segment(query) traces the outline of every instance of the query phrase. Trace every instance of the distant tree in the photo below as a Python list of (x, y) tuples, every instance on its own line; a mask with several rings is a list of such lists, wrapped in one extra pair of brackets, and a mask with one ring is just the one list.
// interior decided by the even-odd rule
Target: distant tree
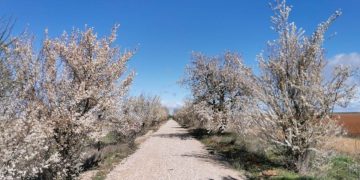
[(179, 108), (174, 111), (174, 119), (178, 122), (183, 126), (192, 127), (202, 127), (205, 125), (201, 124), (203, 122), (199, 116), (198, 112), (197, 114), (193, 106), (194, 105), (192, 101), (190, 100), (186, 100), (183, 106)]
[[(167, 120), (169, 112), (167, 108), (162, 105), (159, 96), (149, 96), (141, 95), (139, 96), (126, 98), (124, 102), (121, 107), (122, 116), (121, 118), (124, 122), (117, 124), (121, 126), (114, 129), (119, 133), (124, 133), (130, 135), (136, 135), (152, 127), (159, 125), (163, 121)], [(134, 138), (133, 136), (129, 138)]]
[(185, 78), (180, 82), (190, 88), (192, 94), (194, 106), (193, 107), (202, 118), (200, 118), (207, 127), (209, 129), (221, 132), (227, 127), (230, 113), (235, 110), (240, 111), (242, 107), (237, 106), (243, 97), (250, 95), (250, 90), (246, 84), (244, 83), (246, 78), (251, 74), (251, 70), (244, 65), (240, 57), (235, 53), (226, 52), (222, 57), (208, 57), (198, 53), (193, 54), (192, 61), (190, 65), (186, 69), (186, 73)]
[(324, 34), (329, 27), (342, 12), (337, 11), (326, 21), (320, 24), (312, 35), (307, 37), (302, 29), (298, 29), (294, 23), (287, 22), (291, 8), (286, 5), (285, 0), (277, 4), (274, 8), (275, 14), (272, 18), (274, 29), (279, 35), (278, 39), (268, 43), (268, 52), (265, 57), (261, 54), (259, 58), (261, 74), (257, 86), (252, 88), (256, 95), (254, 100), (258, 102), (257, 107), (257, 112), (253, 114), (262, 131), (263, 137), (277, 147), (277, 149), (287, 157), (287, 162), (288, 166), (302, 173), (308, 172), (310, 163), (312, 159), (311, 154), (321, 152), (321, 145), (332, 136), (338, 135), (341, 131), (341, 127), (331, 118), (332, 113), (336, 105), (345, 106), (354, 95), (354, 86), (347, 85), (347, 80), (351, 75), (351, 70), (347, 67), (340, 66), (335, 69), (332, 79), (328, 80), (323, 76), (323, 70), (326, 63), (323, 46), (324, 38)]

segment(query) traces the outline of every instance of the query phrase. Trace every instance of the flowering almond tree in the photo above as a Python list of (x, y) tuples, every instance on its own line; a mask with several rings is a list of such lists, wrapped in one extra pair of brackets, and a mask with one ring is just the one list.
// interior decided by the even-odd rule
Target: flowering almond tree
[(9, 76), (1, 77), (1, 80), (6, 79), (8, 86), (5, 90), (0, 102), (1, 104), (0, 108), (1, 112), (0, 117), (0, 179), (9, 179), (27, 177), (31, 177), (40, 172), (42, 168), (47, 167), (54, 158), (48, 153), (50, 143), (47, 139), (49, 132), (46, 125), (46, 119), (39, 116), (38, 112), (44, 108), (43, 103), (36, 93), (36, 86), (40, 71), (37, 59), (33, 56), (31, 39), (24, 35), (18, 38), (9, 45), (2, 54), (2, 64)]
[(13, 42), (12, 38), (11, 40), (10, 35), (13, 23), (11, 19), (3, 18), (0, 17), (0, 78), (0, 101), (3, 101), (11, 90), (12, 86), (11, 79), (11, 73), (8, 67), (7, 66), (7, 57), (5, 54), (7, 51), (9, 47)]
[(31, 38), (23, 37), (18, 38), (11, 47), (6, 50), (6, 66), (11, 73), (11, 80), (14, 86), (8, 97), (2, 102), (0, 151), (0, 177), (7, 179), (18, 177), (39, 177), (55, 179), (70, 179), (76, 176), (80, 171), (85, 147), (98, 138), (101, 128), (117, 119), (116, 123), (121, 123), (120, 117), (117, 110), (118, 104), (121, 98), (126, 92), (132, 81), (133, 73), (125, 77), (126, 63), (134, 55), (132, 51), (121, 53), (119, 48), (113, 46), (116, 36), (117, 25), (115, 26), (110, 36), (99, 40), (92, 28), (87, 28), (83, 31), (75, 30), (69, 36), (66, 32), (59, 38), (52, 39), (46, 38), (43, 43), (42, 51), (37, 55), (33, 50)]
[(337, 11), (326, 21), (320, 24), (311, 36), (305, 36), (303, 30), (297, 28), (294, 23), (289, 23), (288, 19), (291, 8), (285, 5), (285, 1), (281, 1), (274, 7), (275, 15), (272, 19), (274, 26), (274, 30), (279, 34), (279, 39), (269, 42), (269, 48), (267, 56), (260, 55), (259, 59), (261, 71), (261, 77), (259, 78), (258, 85), (253, 88), (258, 102), (258, 111), (254, 114), (264, 136), (262, 136), (278, 148), (277, 149), (287, 157), (287, 164), (292, 168), (302, 173), (306, 173), (309, 169), (312, 152), (320, 152), (320, 148), (323, 142), (330, 137), (341, 133), (341, 127), (332, 120), (331, 115), (333, 110), (336, 105), (340, 105), (344, 106), (354, 96), (354, 86), (347, 85), (346, 81), (351, 75), (350, 69), (346, 67), (338, 67), (333, 73), (332, 79), (328, 80), (323, 77), (323, 70), (326, 63), (323, 47), (324, 35), (325, 32), (333, 22), (341, 13)]
[(192, 62), (186, 69), (186, 75), (182, 82), (190, 88), (193, 96), (194, 107), (201, 120), (205, 122), (200, 123), (206, 125), (208, 129), (220, 132), (227, 128), (229, 118), (232, 111), (241, 111), (242, 106), (237, 106), (241, 101), (242, 98), (250, 94), (250, 90), (246, 84), (244, 84), (246, 78), (250, 77), (251, 70), (244, 65), (240, 57), (235, 53), (226, 52), (222, 57), (208, 57), (201, 54), (194, 54)]
[(184, 126), (193, 127), (198, 127), (196, 128), (204, 127), (203, 123), (202, 119), (201, 121), (201, 116), (197, 113), (194, 107), (193, 107), (194, 105), (192, 100), (186, 100), (184, 103), (184, 105), (178, 109), (175, 109), (174, 112), (174, 119), (182, 125)]
[(137, 97), (132, 97), (126, 98), (121, 108), (122, 119), (126, 123), (117, 123), (122, 127), (116, 127), (116, 131), (119, 133), (123, 133), (134, 136), (129, 139), (133, 139), (135, 135), (136, 135), (149, 128), (154, 127), (164, 121), (168, 118), (168, 109), (161, 104), (160, 97), (156, 96), (149, 96), (141, 95)]

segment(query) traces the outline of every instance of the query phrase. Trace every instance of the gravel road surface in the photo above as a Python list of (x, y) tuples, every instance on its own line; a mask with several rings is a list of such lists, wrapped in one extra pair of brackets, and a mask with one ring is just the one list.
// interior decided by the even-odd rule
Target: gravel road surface
[(204, 179), (208, 180), (212, 179), (217, 180), (227, 180), (244, 179), (240, 172), (231, 169), (217, 159), (214, 155), (210, 155), (201, 143), (189, 135), (186, 129), (180, 127), (178, 123), (173, 120), (169, 120), (156, 132), (140, 145), (138, 150), (132, 155), (125, 159), (110, 172), (107, 177), (108, 180), (195, 180)]

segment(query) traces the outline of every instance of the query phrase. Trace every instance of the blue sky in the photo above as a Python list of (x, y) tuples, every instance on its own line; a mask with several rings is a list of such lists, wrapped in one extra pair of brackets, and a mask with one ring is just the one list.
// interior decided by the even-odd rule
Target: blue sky
[[(241, 54), (248, 66), (256, 68), (256, 57), (266, 46), (266, 41), (276, 38), (276, 34), (271, 29), (270, 17), (272, 13), (268, 0), (176, 0), (90, 0), (35, 0), (31, 1), (23, 0), (0, 0), (1, 6), (1, 15), (11, 16), (17, 19), (14, 33), (22, 32), (26, 28), (37, 37), (36, 41), (39, 45), (44, 35), (44, 29), (48, 27), (50, 36), (59, 36), (64, 30), (70, 31), (74, 28), (84, 28), (86, 24), (94, 29), (102, 36), (108, 34), (112, 26), (117, 22), (121, 25), (119, 30), (117, 44), (126, 49), (138, 48), (138, 52), (129, 64), (129, 68), (137, 71), (137, 75), (130, 93), (136, 95), (142, 93), (161, 96), (164, 103), (169, 106), (178, 106), (188, 94), (187, 90), (179, 86), (177, 82), (183, 74), (185, 65), (189, 62), (191, 51), (199, 51), (209, 55), (215, 55), (223, 53), (227, 50), (235, 51)], [(341, 58), (348, 62), (360, 62), (360, 1), (356, 0), (288, 0), (288, 4), (294, 6), (290, 19), (296, 22), (298, 27), (303, 27), (309, 34), (313, 31), (318, 23), (329, 17), (335, 10), (341, 9), (343, 14), (328, 31), (329, 40), (325, 43), (326, 55), (330, 60), (337, 61)], [(359, 106), (352, 106), (347, 110), (358, 110)]]

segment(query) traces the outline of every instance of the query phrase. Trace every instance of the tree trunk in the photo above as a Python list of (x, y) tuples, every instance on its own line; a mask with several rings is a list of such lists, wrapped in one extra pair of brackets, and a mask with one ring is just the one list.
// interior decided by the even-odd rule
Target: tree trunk
[(311, 152), (308, 150), (305, 151), (305, 152), (298, 157), (298, 161), (296, 165), (297, 166), (297, 170), (300, 174), (305, 175), (308, 173), (310, 164), (311, 156)]

